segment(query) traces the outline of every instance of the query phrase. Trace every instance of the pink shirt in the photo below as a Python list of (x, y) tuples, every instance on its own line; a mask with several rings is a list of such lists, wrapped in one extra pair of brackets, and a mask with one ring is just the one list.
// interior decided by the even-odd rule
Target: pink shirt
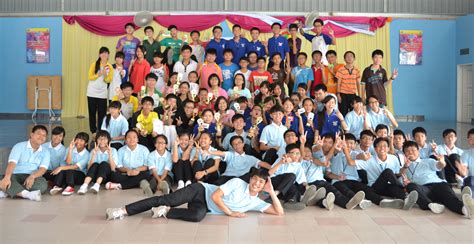
[(216, 63), (210, 64), (209, 64), (206, 62), (205, 62), (200, 69), (199, 72), (200, 80), (199, 78), (200, 88), (204, 88), (209, 89), (208, 82), (209, 76), (212, 74), (217, 74), (219, 78), (221, 81), (221, 83), (223, 79), (222, 76), (222, 72), (220, 68)]

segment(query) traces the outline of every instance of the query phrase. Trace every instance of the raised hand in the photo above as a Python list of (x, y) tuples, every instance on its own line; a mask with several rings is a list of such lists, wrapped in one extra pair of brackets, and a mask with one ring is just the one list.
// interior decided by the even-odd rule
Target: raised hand
[(398, 75), (398, 70), (399, 69), (395, 68), (392, 73), (392, 80), (396, 79)]

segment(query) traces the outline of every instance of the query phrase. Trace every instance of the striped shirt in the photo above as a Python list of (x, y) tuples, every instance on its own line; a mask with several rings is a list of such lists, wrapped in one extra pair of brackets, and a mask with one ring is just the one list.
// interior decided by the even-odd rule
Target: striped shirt
[(356, 94), (357, 92), (357, 82), (361, 75), (359, 70), (355, 67), (354, 66), (352, 70), (350, 70), (345, 67), (343, 67), (338, 70), (336, 74), (336, 77), (341, 84), (340, 87), (340, 91), (338, 92), (345, 94)]

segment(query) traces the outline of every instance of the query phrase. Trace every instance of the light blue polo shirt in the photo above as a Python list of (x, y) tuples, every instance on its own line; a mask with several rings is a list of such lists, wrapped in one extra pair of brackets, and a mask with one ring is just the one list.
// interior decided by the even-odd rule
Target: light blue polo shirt
[[(302, 183), (308, 182), (305, 174), (305, 170), (303, 168), (301, 163), (299, 162), (294, 162), (290, 163), (287, 163), (281, 164), (277, 170), (271, 177), (273, 177), (284, 174), (289, 173), (294, 173), (296, 177), (295, 182), (299, 184), (304, 184)], [(275, 164), (279, 162), (281, 159), (280, 157), (275, 163)]]
[(474, 148), (471, 148), (464, 151), (461, 157), (461, 162), (466, 165), (468, 166), (469, 174), (468, 176), (474, 176)]
[[(90, 159), (88, 150), (84, 148), (81, 152), (78, 152), (76, 148), (74, 148), (72, 152), (72, 160), (70, 164), (68, 165), (77, 165), (78, 167), (79, 168), (75, 170), (83, 171), (81, 172), (86, 173), (87, 171), (87, 167), (89, 159)], [(65, 156), (63, 163), (60, 165), (64, 166), (67, 166), (66, 159), (67, 155), (66, 153), (66, 158)]]
[(279, 126), (272, 122), (270, 125), (265, 126), (263, 130), (260, 138), (260, 142), (265, 144), (269, 146), (269, 147), (273, 147), (277, 146), (281, 148), (285, 146), (286, 144), (284, 140), (283, 134), (285, 133), (288, 128), (283, 124)]
[(363, 169), (367, 172), (368, 184), (370, 187), (376, 181), (382, 172), (386, 169), (390, 169), (394, 172), (392, 173), (398, 174), (400, 170), (400, 165), (397, 157), (393, 155), (389, 154), (387, 154), (387, 159), (384, 161), (381, 160), (376, 156), (371, 157), (370, 159), (366, 161), (360, 160), (356, 160), (356, 162), (358, 169)]
[(233, 81), (235, 72), (240, 68), (237, 64), (233, 63), (232, 62), (230, 66), (228, 66), (223, 63), (219, 64), (219, 66), (221, 68), (222, 76), (223, 80), (221, 84), (221, 88), (222, 88), (226, 91), (230, 90), (228, 89), (233, 89)]
[(425, 145), (423, 147), (419, 147), (419, 155), (421, 159), (426, 159), (430, 157), (433, 153), (432, 149), (429, 143), (425, 142)]
[(307, 160), (303, 160), (301, 163), (302, 168), (304, 169), (305, 175), (307, 179), (307, 182), (310, 183), (317, 181), (325, 181), (324, 177), (325, 167), (314, 164), (312, 161)]
[(390, 128), (391, 124), (392, 126), (391, 122), (388, 117), (384, 114), (383, 109), (379, 109), (379, 110), (378, 114), (371, 110), (368, 111), (367, 117), (369, 124), (370, 128), (374, 131), (375, 131), (376, 126), (380, 124), (383, 124)]
[(50, 155), (49, 150), (47, 150), (41, 146), (34, 152), (30, 142), (29, 140), (23, 142), (17, 143), (12, 149), (9, 156), (8, 162), (12, 162), (16, 164), (12, 174), (31, 174), (36, 171), (41, 167), (47, 169), (49, 168), (50, 162)]
[(152, 151), (154, 152), (149, 153), (147, 160), (147, 165), (151, 173), (154, 168), (156, 170), (157, 174), (161, 176), (164, 172), (164, 170), (168, 170), (168, 175), (173, 176), (172, 171), (172, 167), (173, 167), (172, 163), (171, 154), (169, 151), (165, 150), (165, 153), (162, 155), (159, 154), (157, 150)]
[[(227, 134), (224, 138), (222, 142), (222, 146), (226, 151), (230, 151), (233, 152), (234, 150), (231, 145), (230, 142), (231, 138), (234, 136), (238, 135), (235, 131)], [(243, 133), (238, 136), (240, 136), (244, 139), (244, 143), (248, 145), (251, 145), (251, 141), (247, 138), (248, 133), (244, 131), (243, 132)]]
[(222, 174), (225, 176), (232, 176), (239, 177), (249, 172), (252, 167), (254, 167), (259, 168), (259, 164), (260, 160), (254, 156), (248, 155), (244, 153), (243, 154), (239, 154), (236, 152), (225, 152), (225, 155), (224, 160), (227, 164), (226, 171)]
[(59, 144), (55, 147), (52, 146), (51, 142), (47, 142), (42, 145), (45, 149), (49, 150), (50, 156), (50, 164), (48, 170), (53, 170), (60, 166), (64, 159), (67, 152), (66, 146), (65, 148), (63, 144)]
[(300, 84), (307, 84), (308, 86), (308, 80), (314, 81), (313, 71), (311, 67), (303, 67), (297, 66), (292, 69), (291, 74), (295, 76), (295, 79), (293, 88), (293, 92), (297, 92), (298, 86)]
[[(196, 152), (196, 148), (191, 145), (192, 147), (190, 154), (189, 160), (191, 161), (194, 157)], [(182, 159), (184, 151), (179, 145), (178, 148), (178, 159)]]
[(139, 167), (147, 165), (147, 159), (149, 154), (149, 150), (144, 146), (137, 143), (137, 147), (132, 151), (128, 146), (125, 146), (119, 149), (118, 153), (118, 157), (117, 168), (121, 168), (123, 167), (131, 169), (135, 169)]
[(429, 158), (427, 159), (422, 159), (418, 158), (415, 162), (411, 162), (409, 167), (406, 171), (406, 175), (411, 182), (419, 185), (423, 185), (433, 183), (447, 182), (439, 178), (436, 172), (441, 170), (436, 167), (437, 161)]
[[(330, 172), (331, 172), (336, 175), (340, 175), (345, 174), (347, 180), (349, 180), (360, 181), (356, 166), (351, 166), (349, 165), (345, 156), (344, 153), (340, 152), (334, 156), (331, 160)], [(332, 184), (333, 184), (339, 181), (338, 179), (332, 179)], [(351, 153), (351, 157), (352, 155), (354, 160), (356, 155), (355, 153)]]
[[(105, 130), (105, 131), (109, 132), (110, 135), (113, 139), (113, 137), (124, 136), (127, 131), (128, 131), (129, 127), (129, 125), (127, 120), (121, 113), (115, 120), (112, 116), (109, 122), (109, 126), (107, 128), (106, 123), (106, 118), (105, 116), (101, 126), (101, 130)], [(124, 144), (124, 140), (118, 140), (120, 141), (114, 140), (116, 141), (111, 141), (111, 143), (119, 143)]]
[[(102, 152), (100, 149), (99, 149), (95, 156), (94, 162), (92, 163), (100, 163), (105, 162), (110, 164), (109, 156), (107, 151)], [(115, 148), (111, 148), (111, 149), (112, 158), (117, 165), (118, 162), (118, 154), (116, 149)], [(90, 153), (90, 157), (89, 161), (92, 157), (92, 154), (94, 153)]]
[(257, 197), (259, 195), (251, 196), (249, 190), (249, 185), (244, 181), (238, 178), (235, 178), (230, 180), (226, 183), (220, 186), (210, 184), (201, 182), (205, 189), (205, 195), (206, 199), (207, 207), (211, 214), (225, 214), (214, 202), (211, 197), (216, 190), (220, 188), (223, 193), (224, 194), (222, 198), (224, 205), (228, 207), (231, 211), (244, 213), (248, 211), (256, 211), (263, 212), (271, 206), (271, 204), (265, 202)]
[(360, 134), (364, 129), (364, 116), (362, 115), (356, 115), (358, 114), (354, 111), (350, 111), (352, 112), (347, 113), (345, 119), (345, 121), (348, 127), (348, 133), (350, 133), (354, 135), (358, 141), (360, 138)]
[(451, 151), (450, 149), (450, 154), (448, 154), (448, 147), (444, 144), (440, 144), (442, 145), (438, 145), (436, 149), (437, 154), (444, 155), (457, 154), (461, 156), (463, 154), (463, 150), (459, 148), (456, 145)]

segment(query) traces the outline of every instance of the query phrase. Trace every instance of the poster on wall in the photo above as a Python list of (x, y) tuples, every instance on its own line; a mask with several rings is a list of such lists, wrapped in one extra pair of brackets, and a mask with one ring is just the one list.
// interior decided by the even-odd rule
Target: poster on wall
[(28, 28), (26, 35), (26, 47), (27, 63), (49, 63), (50, 55), (50, 33), (49, 28)]
[(423, 40), (422, 36), (423, 32), (419, 30), (400, 30), (400, 38), (399, 36), (400, 44), (400, 48), (399, 61), (400, 65), (422, 65), (422, 48)]

